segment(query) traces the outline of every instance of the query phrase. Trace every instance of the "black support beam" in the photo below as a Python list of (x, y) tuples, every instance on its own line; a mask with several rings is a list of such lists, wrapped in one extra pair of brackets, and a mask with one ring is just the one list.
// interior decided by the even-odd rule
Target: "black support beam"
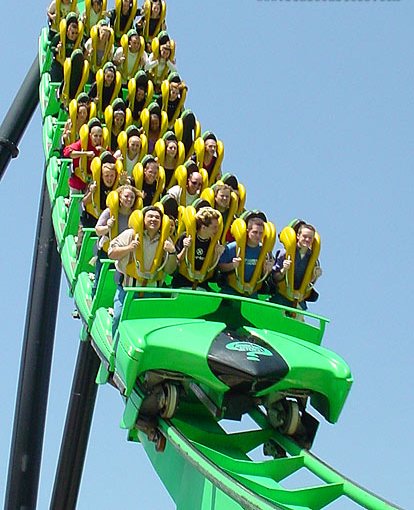
[(23, 342), (11, 447), (4, 510), (34, 510), (36, 506), (46, 414), (57, 311), (59, 296), (61, 265), (52, 224), (50, 202), (44, 177), (35, 243)]
[(96, 398), (97, 388), (95, 381), (100, 362), (90, 343), (90, 338), (80, 343), (67, 414), (52, 497), (50, 506), (50, 510), (75, 510), (79, 491), (92, 420)]
[(39, 94), (40, 74), (39, 69), (38, 58), (37, 55), (2, 123), (0, 127), (0, 180), (1, 180), (11, 159), (18, 155), (18, 144), (39, 102)]

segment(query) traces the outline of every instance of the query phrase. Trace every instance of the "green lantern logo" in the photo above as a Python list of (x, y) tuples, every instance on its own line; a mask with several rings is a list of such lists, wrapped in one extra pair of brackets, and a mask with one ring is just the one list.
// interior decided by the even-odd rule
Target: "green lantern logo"
[(265, 348), (259, 345), (249, 342), (244, 342), (239, 341), (235, 342), (227, 343), (226, 348), (230, 350), (238, 351), (242, 352), (246, 352), (246, 356), (249, 361), (260, 361), (260, 356), (273, 356), (272, 352)]

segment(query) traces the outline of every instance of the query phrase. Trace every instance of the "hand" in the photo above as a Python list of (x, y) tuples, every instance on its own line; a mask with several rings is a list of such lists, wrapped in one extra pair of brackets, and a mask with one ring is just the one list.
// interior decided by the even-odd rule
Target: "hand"
[(242, 260), (240, 257), (234, 257), (232, 260), (233, 268), (238, 268)]
[(315, 266), (314, 270), (313, 271), (313, 281), (316, 281), (322, 274), (322, 270), (320, 266)]
[(164, 243), (163, 248), (167, 253), (172, 254), (176, 252), (175, 247), (171, 240), (167, 239)]
[(107, 224), (108, 228), (110, 229), (114, 226), (115, 222), (115, 218), (116, 217), (112, 216), (108, 219)]
[(274, 260), (273, 258), (269, 258), (265, 260), (263, 267), (263, 274), (267, 274), (270, 273), (274, 264)]
[(92, 151), (84, 151), (84, 155), (88, 158), (86, 159), (93, 159), (95, 155), (96, 154)]
[(214, 254), (216, 259), (217, 258), (221, 256), (225, 249), (225, 247), (223, 245), (219, 244), (217, 244), (214, 249)]
[(183, 247), (187, 249), (188, 248), (190, 247), (192, 240), (191, 235), (189, 236), (184, 238), (183, 241)]
[(135, 237), (128, 246), (130, 252), (131, 252), (135, 251), (138, 247), (139, 245), (139, 241), (138, 236), (135, 236)]
[(284, 273), (285, 273), (290, 269), (292, 262), (290, 256), (290, 254), (283, 262), (283, 268), (281, 272)]
[(120, 185), (123, 185), (129, 182), (128, 177), (128, 175), (126, 171), (123, 171), (120, 173), (119, 180)]
[(96, 191), (97, 187), (97, 185), (96, 181), (94, 181), (90, 184), (89, 189), (90, 193), (92, 194)]

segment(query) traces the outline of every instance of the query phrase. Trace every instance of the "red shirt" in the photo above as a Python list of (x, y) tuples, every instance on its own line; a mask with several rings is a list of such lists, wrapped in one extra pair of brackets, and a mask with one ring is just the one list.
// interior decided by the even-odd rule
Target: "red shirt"
[[(73, 165), (73, 170), (71, 175), (69, 179), (69, 186), (74, 189), (81, 191), (84, 191), (86, 187), (86, 183), (77, 175), (75, 174), (75, 170), (79, 167), (80, 161), (80, 157), (72, 159)], [(73, 151), (82, 151), (81, 140), (79, 140), (67, 146), (63, 150), (63, 156), (67, 159)], [(87, 150), (89, 151), (93, 151), (95, 156), (99, 156), (100, 152), (92, 144), (90, 136), (89, 135)], [(87, 167), (88, 175), (90, 172), (90, 166), (92, 159), (87, 159)]]

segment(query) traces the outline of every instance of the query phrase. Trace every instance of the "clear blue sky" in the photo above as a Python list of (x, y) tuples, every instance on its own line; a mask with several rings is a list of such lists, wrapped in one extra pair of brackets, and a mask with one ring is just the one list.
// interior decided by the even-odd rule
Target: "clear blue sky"
[[(177, 67), (190, 88), (187, 103), (197, 114), (203, 129), (213, 129), (225, 144), (224, 170), (237, 173), (248, 189), (248, 207), (265, 209), (279, 230), (294, 217), (303, 217), (317, 226), (322, 238), (321, 262), (325, 273), (317, 286), (322, 298), (310, 310), (332, 318), (325, 339), (325, 346), (341, 354), (351, 366), (355, 382), (338, 425), (322, 423), (312, 451), (355, 481), (407, 509), (414, 508), (412, 459), (414, 450), (410, 435), (414, 418), (412, 397), (413, 333), (412, 291), (413, 213), (413, 122), (414, 114), (413, 35), (414, 3), (410, 1), (295, 1), (239, 0), (199, 2), (192, 0), (169, 0), (167, 12), (169, 31), (177, 42)], [(21, 143), (21, 156), (11, 164), (1, 184), (0, 214), (3, 236), (1, 255), (2, 371), (0, 390), (0, 494), (4, 494), (34, 237), (43, 164), (40, 116), (38, 112)], [(175, 508), (139, 446), (125, 442), (125, 433), (118, 428), (123, 403), (112, 387), (102, 387), (99, 392), (78, 509), (111, 508), (166, 510)], [(66, 281), (62, 284), (38, 508), (48, 507), (78, 344), (80, 323), (71, 318), (72, 303), (67, 297)], [(0, 119), (2, 119), (36, 53), (38, 33), (45, 22), (46, 3), (17, 0), (3, 3), (0, 24), (0, 45), (3, 49), (0, 79)], [(350, 509), (339, 504), (331, 508)]]

